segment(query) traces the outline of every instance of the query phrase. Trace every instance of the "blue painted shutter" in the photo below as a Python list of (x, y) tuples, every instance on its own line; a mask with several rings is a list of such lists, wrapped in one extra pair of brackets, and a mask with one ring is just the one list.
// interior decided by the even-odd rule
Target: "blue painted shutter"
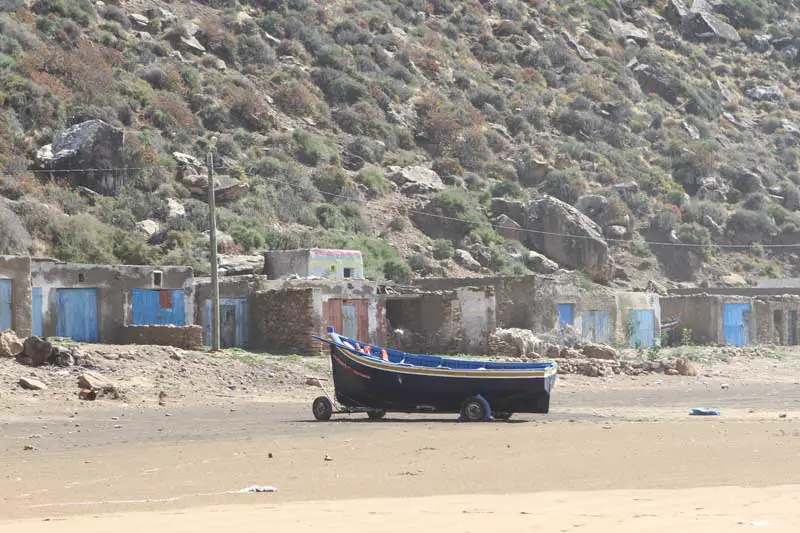
[(0, 331), (12, 329), (13, 323), (13, 282), (9, 279), (0, 279)]
[(635, 348), (646, 348), (655, 345), (655, 313), (652, 309), (638, 310), (633, 309), (629, 311), (629, 346)]
[(597, 342), (608, 342), (611, 337), (611, 330), (610, 311), (600, 310), (586, 311), (583, 315), (582, 336), (585, 339)]
[(248, 346), (249, 340), (247, 304), (247, 299), (238, 299), (236, 302), (236, 346), (244, 348)]
[(43, 314), (42, 289), (38, 287), (34, 287), (32, 290), (32, 335), (41, 337), (44, 336), (43, 325)]
[(205, 346), (211, 346), (212, 342), (212, 328), (211, 324), (212, 320), (212, 304), (211, 299), (206, 299), (203, 312), (202, 321), (204, 336)]
[(739, 346), (749, 344), (750, 310), (750, 304), (744, 303), (723, 304), (723, 331), (724, 343), (730, 345)]
[(566, 303), (568, 304), (558, 304), (559, 327), (562, 328), (569, 325), (570, 326), (574, 325), (574, 304)]
[(171, 325), (182, 326), (186, 323), (184, 294), (184, 290), (174, 290), (166, 291), (147, 289), (132, 289), (132, 325)]
[(69, 338), (79, 342), (97, 342), (99, 339), (96, 289), (57, 289), (57, 327), (56, 335), (60, 337)]

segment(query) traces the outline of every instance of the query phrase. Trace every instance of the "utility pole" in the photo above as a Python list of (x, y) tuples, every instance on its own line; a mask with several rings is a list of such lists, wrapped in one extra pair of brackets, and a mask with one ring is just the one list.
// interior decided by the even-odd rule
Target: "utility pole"
[(211, 329), (212, 331), (212, 351), (219, 351), (221, 347), (220, 344), (220, 317), (219, 294), (218, 266), (217, 251), (215, 200), (214, 159), (213, 152), (209, 151), (207, 155), (209, 219), (210, 229), (211, 263), (212, 297)]

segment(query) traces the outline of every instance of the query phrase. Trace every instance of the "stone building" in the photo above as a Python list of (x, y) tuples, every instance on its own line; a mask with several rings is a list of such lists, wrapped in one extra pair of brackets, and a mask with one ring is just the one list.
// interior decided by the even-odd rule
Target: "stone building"
[(678, 323), (675, 335), (690, 337), (692, 342), (699, 344), (715, 344), (738, 345), (761, 344), (798, 345), (798, 313), (800, 309), (800, 289), (775, 287), (741, 287), (729, 288), (678, 289), (670, 291), (670, 296), (661, 299), (663, 316)]
[(10, 298), (0, 296), (0, 329), (13, 329), (21, 336), (35, 335), (65, 337), (81, 342), (115, 343), (124, 337), (124, 328), (136, 326), (161, 325), (184, 326), (193, 322), (194, 300), (193, 271), (186, 267), (116, 266), (66, 263), (47, 258), (12, 257), (4, 256), (0, 258), (0, 294), (11, 294)]

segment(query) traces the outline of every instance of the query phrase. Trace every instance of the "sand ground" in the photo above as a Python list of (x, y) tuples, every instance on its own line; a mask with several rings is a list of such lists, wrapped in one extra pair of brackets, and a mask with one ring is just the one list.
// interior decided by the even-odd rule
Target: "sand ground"
[[(363, 416), (341, 417), (329, 423), (312, 422), (309, 402), (320, 390), (311, 388), (289, 402), (232, 400), (228, 405), (179, 405), (154, 408), (116, 402), (81, 403), (26, 402), (0, 412), (0, 532), (137, 532), (141, 530), (180, 532), (231, 531), (327, 532), (488, 531), (705, 532), (750, 530), (800, 531), (800, 365), (793, 359), (716, 366), (697, 378), (655, 376), (594, 379), (569, 376), (557, 384), (550, 415), (522, 415), (507, 423), (460, 424), (450, 416), (390, 416), (379, 422), (367, 422)], [(687, 410), (699, 406), (720, 408), (721, 417), (690, 417)], [(254, 485), (273, 485), (276, 493), (240, 494), (237, 490)]]

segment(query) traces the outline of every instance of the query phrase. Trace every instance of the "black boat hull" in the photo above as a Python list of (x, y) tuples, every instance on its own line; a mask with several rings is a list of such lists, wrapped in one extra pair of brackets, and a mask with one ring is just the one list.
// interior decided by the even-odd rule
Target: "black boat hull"
[(434, 369), (395, 369), (391, 365), (365, 359), (340, 346), (329, 344), (336, 401), (347, 408), (357, 408), (409, 413), (426, 412), (460, 413), (464, 399), (479, 395), (487, 400), (494, 413), (549, 413), (550, 392), (556, 380), (556, 372), (541, 372), (539, 376), (532, 376), (530, 372), (520, 372), (515, 375), (501, 376), (496, 372), (438, 372)]

